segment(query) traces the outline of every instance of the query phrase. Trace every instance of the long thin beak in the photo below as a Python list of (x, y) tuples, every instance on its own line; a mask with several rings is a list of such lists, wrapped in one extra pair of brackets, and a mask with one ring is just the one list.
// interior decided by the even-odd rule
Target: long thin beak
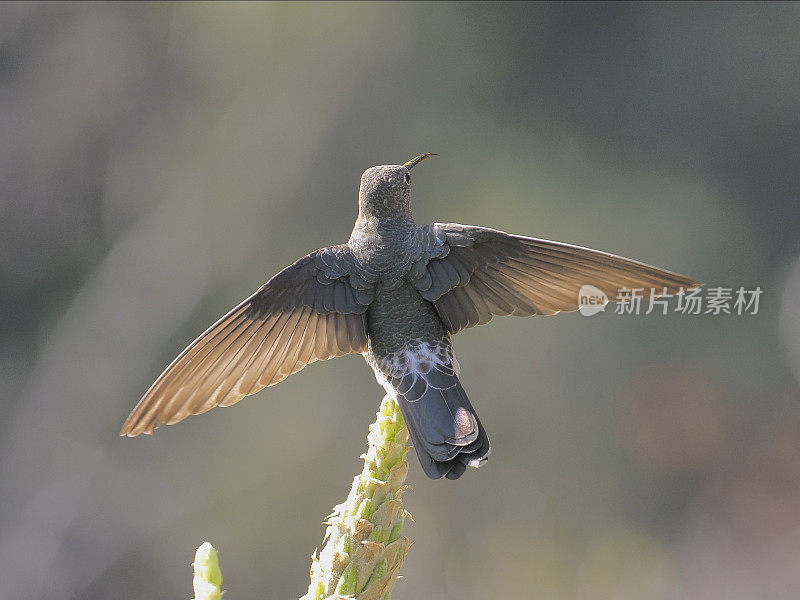
[(431, 156), (438, 156), (438, 154), (432, 153), (424, 153), (406, 162), (403, 166), (410, 170), (412, 168), (417, 164), (430, 157)]

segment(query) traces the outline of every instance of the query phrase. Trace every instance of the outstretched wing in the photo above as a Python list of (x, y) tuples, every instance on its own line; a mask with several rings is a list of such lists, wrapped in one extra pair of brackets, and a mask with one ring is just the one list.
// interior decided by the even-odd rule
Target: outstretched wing
[(276, 275), (256, 292), (224, 316), (193, 342), (172, 362), (153, 384), (130, 414), (123, 426), (121, 435), (135, 436), (142, 433), (150, 433), (162, 423), (173, 424), (191, 415), (205, 412), (216, 406), (230, 406), (246, 396), (279, 382), (312, 362), (346, 354), (365, 352), (367, 344), (366, 310), (374, 295), (360, 280), (351, 281), (348, 268), (350, 257), (348, 246), (336, 246), (315, 251), (299, 260)]
[(411, 268), (410, 277), (422, 296), (433, 303), (441, 319), (451, 333), (489, 321), (493, 315), (548, 315), (577, 310), (579, 306), (579, 293), (582, 286), (591, 285), (603, 291), (611, 302), (616, 299), (621, 289), (643, 288), (648, 295), (652, 287), (657, 295), (670, 295), (702, 285), (690, 278), (638, 262), (610, 254), (564, 243), (513, 235), (492, 229), (456, 224), (437, 223), (419, 229), (423, 250), (419, 260)]

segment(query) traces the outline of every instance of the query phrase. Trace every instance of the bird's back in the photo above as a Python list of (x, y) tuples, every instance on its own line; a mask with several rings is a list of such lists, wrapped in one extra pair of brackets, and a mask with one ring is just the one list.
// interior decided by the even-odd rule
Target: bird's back
[(422, 298), (418, 290), (409, 283), (402, 281), (398, 286), (392, 289), (379, 285), (374, 299), (367, 312), (367, 319), (371, 353), (377, 358), (382, 359), (403, 350), (413, 341), (428, 342), (435, 342), (449, 337), (432, 303)]

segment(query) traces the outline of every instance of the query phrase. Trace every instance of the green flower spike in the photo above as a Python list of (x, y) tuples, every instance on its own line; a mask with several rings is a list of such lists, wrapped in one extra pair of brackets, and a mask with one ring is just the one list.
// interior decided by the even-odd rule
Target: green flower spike
[(220, 600), (222, 593), (220, 589), (222, 582), (222, 574), (219, 565), (218, 554), (210, 542), (206, 541), (197, 549), (193, 563), (194, 571), (193, 585), (195, 596), (195, 600)]
[(307, 594), (300, 600), (336, 600), (346, 598), (361, 600), (388, 600), (409, 547), (409, 540), (401, 535), (403, 521), (406, 514), (400, 497), (407, 487), (402, 485), (409, 469), (405, 457), (407, 450), (408, 432), (397, 405), (387, 394), (381, 403), (376, 420), (369, 428), (367, 453), (363, 455), (364, 465), (362, 473), (355, 477), (347, 500), (335, 507), (325, 523), (327, 527), (321, 553), (313, 555), (310, 573), (311, 582)]

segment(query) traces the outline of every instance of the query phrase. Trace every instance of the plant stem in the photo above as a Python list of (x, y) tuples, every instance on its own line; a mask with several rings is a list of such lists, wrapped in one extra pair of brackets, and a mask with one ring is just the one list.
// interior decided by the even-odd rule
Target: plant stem
[(381, 403), (376, 420), (369, 428), (367, 453), (363, 455), (364, 467), (360, 475), (355, 477), (347, 499), (335, 507), (326, 521), (327, 527), (321, 552), (313, 554), (310, 575), (311, 581), (307, 594), (300, 600), (334, 600), (345, 597), (360, 600), (388, 600), (409, 547), (409, 540), (401, 534), (403, 521), (406, 514), (400, 497), (408, 486), (403, 486), (408, 470), (405, 454), (408, 450), (408, 432), (397, 405), (387, 394)]
[(193, 585), (195, 594), (195, 600), (220, 600), (221, 594), (222, 574), (219, 565), (217, 552), (210, 542), (206, 541), (197, 549), (194, 562), (193, 561), (194, 573)]

